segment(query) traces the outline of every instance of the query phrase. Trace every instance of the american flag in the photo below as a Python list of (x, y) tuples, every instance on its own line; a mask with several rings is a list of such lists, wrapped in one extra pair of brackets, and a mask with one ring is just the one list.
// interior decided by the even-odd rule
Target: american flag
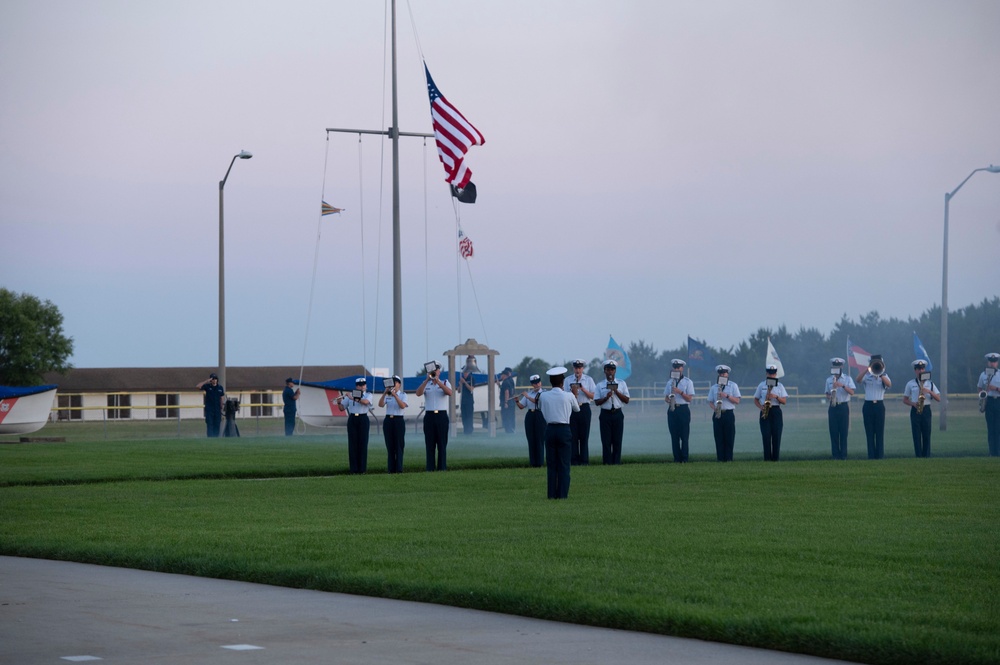
[(464, 189), (471, 179), (471, 171), (464, 165), (464, 156), (471, 146), (484, 144), (485, 140), (481, 133), (456, 109), (445, 99), (436, 86), (425, 63), (425, 70), (428, 87), (433, 127), (440, 159), (447, 174), (446, 181), (459, 189)]
[(459, 251), (462, 257), (466, 259), (472, 258), (474, 254), (473, 244), (470, 238), (466, 236), (460, 229), (459, 231)]

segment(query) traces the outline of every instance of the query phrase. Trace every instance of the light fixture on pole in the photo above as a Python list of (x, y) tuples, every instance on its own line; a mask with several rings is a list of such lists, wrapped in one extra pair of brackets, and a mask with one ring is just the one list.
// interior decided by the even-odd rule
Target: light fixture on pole
[(1000, 173), (1000, 166), (992, 165), (975, 169), (953, 190), (945, 195), (943, 249), (942, 288), (941, 313), (941, 369), (940, 380), (941, 404), (939, 418), (939, 429), (944, 432), (947, 428), (948, 390), (948, 306), (947, 302), (948, 282), (948, 245), (949, 223), (949, 205), (950, 201), (968, 180), (976, 173), (982, 171), (993, 173)]
[(236, 159), (251, 159), (253, 154), (244, 150), (233, 157), (224, 177), (219, 184), (219, 295), (218, 299), (219, 307), (218, 338), (219, 349), (218, 370), (219, 384), (226, 387), (225, 332), (225, 281), (224, 258), (224, 212), (223, 197), (224, 187)]

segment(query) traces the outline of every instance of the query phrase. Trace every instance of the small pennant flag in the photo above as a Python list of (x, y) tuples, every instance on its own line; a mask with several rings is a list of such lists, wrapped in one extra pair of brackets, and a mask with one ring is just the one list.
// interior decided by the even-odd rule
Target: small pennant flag
[(471, 259), (474, 255), (473, 243), (470, 238), (463, 233), (460, 228), (459, 233), (459, 251), (461, 256), (466, 259)]
[(324, 201), (322, 201), (321, 216), (324, 216), (336, 213), (341, 213), (344, 209), (335, 207), (331, 205)]

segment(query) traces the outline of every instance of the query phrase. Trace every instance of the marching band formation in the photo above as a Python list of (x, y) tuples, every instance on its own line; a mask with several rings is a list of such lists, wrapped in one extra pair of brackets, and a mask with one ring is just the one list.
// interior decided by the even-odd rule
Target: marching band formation
[[(529, 377), (530, 389), (509, 398), (518, 409), (525, 411), (524, 426), (530, 466), (547, 466), (548, 497), (556, 499), (568, 497), (571, 465), (588, 465), (591, 405), (600, 410), (598, 419), (604, 465), (621, 465), (624, 424), (623, 409), (631, 400), (626, 382), (616, 377), (617, 362), (610, 359), (603, 364), (605, 379), (597, 383), (584, 372), (585, 361), (574, 360), (572, 372), (563, 366), (547, 370), (550, 388), (543, 389), (540, 375)], [(884, 458), (885, 395), (893, 387), (882, 356), (875, 353), (854, 379), (843, 371), (847, 361), (838, 357), (830, 358), (830, 373), (825, 382), (832, 459), (846, 460), (851, 401), (860, 385), (864, 395), (862, 410), (869, 459)], [(425, 364), (426, 377), (415, 392), (424, 398), (425, 410), (423, 421), (427, 471), (447, 470), (446, 453), (449, 429), (448, 408), (453, 389), (441, 376), (441, 364), (434, 361)], [(686, 361), (674, 358), (664, 394), (673, 460), (678, 463), (688, 462), (691, 415), (695, 394), (694, 383), (685, 375)], [(909, 414), (915, 457), (929, 457), (931, 453), (932, 403), (942, 400), (923, 359), (912, 361), (914, 376), (903, 388), (902, 403), (910, 408)], [(732, 461), (736, 430), (736, 409), (742, 398), (739, 386), (729, 378), (731, 367), (717, 365), (715, 381), (708, 390), (706, 405), (711, 411), (717, 461)], [(782, 408), (790, 397), (778, 377), (778, 366), (771, 364), (765, 368), (766, 377), (753, 391), (765, 461), (779, 461), (783, 426)], [(405, 431), (404, 412), (408, 405), (400, 376), (384, 378), (378, 404), (387, 408), (383, 428), (388, 457), (388, 473), (401, 473)], [(349, 415), (347, 423), (350, 472), (363, 474), (367, 468), (368, 411), (374, 399), (361, 377), (354, 391), (337, 398)], [(1000, 352), (985, 355), (987, 364), (978, 381), (980, 412), (985, 414), (989, 455), (1000, 456)]]

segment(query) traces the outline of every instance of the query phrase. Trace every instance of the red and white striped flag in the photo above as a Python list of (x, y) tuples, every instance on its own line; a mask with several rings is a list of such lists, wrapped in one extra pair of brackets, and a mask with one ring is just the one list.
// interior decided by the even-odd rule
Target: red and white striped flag
[(466, 236), (460, 229), (459, 232), (459, 251), (461, 256), (466, 259), (471, 259), (474, 255), (473, 244), (470, 238)]
[(433, 126), (439, 157), (447, 173), (446, 181), (462, 191), (469, 183), (472, 172), (464, 165), (464, 157), (470, 147), (484, 144), (485, 140), (481, 133), (456, 109), (443, 96), (436, 86), (425, 64), (425, 70), (428, 88)]

